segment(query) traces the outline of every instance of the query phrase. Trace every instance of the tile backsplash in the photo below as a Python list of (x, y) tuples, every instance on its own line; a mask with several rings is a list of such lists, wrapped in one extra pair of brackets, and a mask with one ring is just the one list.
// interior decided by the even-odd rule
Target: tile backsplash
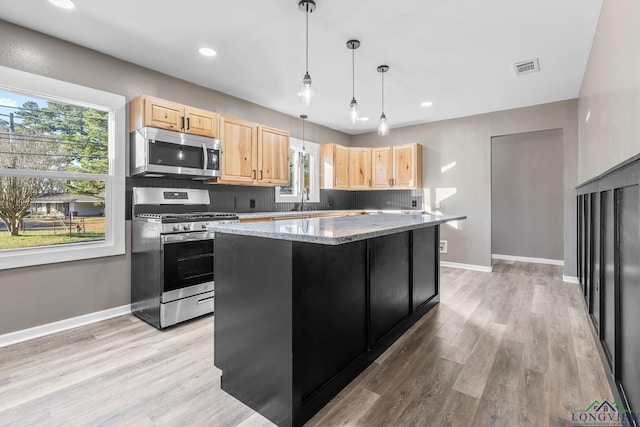
[[(126, 177), (127, 201), (126, 215), (127, 219), (131, 219), (131, 196), (133, 187), (199, 188), (206, 189), (210, 192), (210, 211), (243, 213), (250, 212), (289, 211), (297, 209), (298, 203), (275, 203), (275, 188), (269, 187), (205, 184), (200, 182), (181, 179), (162, 178)], [(375, 209), (422, 209), (422, 190), (387, 190), (363, 191), (320, 190), (320, 203), (305, 203), (306, 207), (316, 210)], [(255, 201), (255, 207), (251, 207), (251, 200)]]

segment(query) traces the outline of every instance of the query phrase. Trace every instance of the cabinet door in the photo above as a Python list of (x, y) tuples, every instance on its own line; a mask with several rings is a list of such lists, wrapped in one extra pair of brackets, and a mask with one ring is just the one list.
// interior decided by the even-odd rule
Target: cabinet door
[(367, 148), (348, 148), (349, 156), (349, 187), (352, 189), (370, 189), (371, 183), (371, 149)]
[(369, 240), (370, 296), (370, 345), (374, 345), (404, 319), (410, 315), (410, 261), (409, 232), (403, 232), (375, 238)]
[(217, 138), (218, 136), (218, 115), (213, 112), (192, 107), (185, 106), (185, 131), (188, 133)]
[(418, 164), (421, 160), (418, 153), (418, 144), (404, 144), (406, 145), (393, 146), (393, 187), (402, 188), (416, 188), (420, 187), (418, 173)]
[(346, 147), (338, 146), (337, 144), (334, 148), (334, 178), (335, 188), (342, 189), (347, 189), (349, 184), (348, 180), (349, 162), (348, 164), (349, 156), (349, 151)]
[(224, 182), (249, 183), (253, 182), (257, 177), (257, 168), (255, 159), (257, 147), (257, 125), (253, 123), (229, 117), (222, 116), (220, 120), (220, 124), (222, 148), (222, 177), (220, 181)]
[(288, 133), (286, 132), (261, 126), (259, 127), (258, 148), (258, 182), (266, 184), (274, 184), (286, 186), (289, 184), (289, 158), (288, 160), (290, 142)]
[(390, 188), (391, 184), (393, 165), (392, 159), (393, 155), (391, 147), (372, 148), (372, 188)]
[(434, 226), (412, 230), (413, 251), (412, 249), (413, 307), (414, 312), (436, 295), (438, 294), (439, 270), (439, 226)]
[(144, 126), (179, 131), (183, 129), (184, 105), (152, 97), (144, 97)]

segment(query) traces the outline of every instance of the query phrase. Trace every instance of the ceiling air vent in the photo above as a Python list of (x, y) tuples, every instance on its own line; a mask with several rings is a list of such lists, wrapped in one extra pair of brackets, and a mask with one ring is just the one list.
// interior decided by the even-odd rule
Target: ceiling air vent
[(517, 76), (529, 73), (536, 72), (540, 71), (538, 58), (520, 62), (514, 64), (514, 69)]

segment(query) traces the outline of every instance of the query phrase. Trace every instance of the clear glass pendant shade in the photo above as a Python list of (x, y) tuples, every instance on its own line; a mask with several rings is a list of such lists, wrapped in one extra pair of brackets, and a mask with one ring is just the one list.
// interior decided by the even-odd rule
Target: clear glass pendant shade
[(354, 125), (355, 124), (357, 123), (360, 111), (359, 107), (355, 98), (351, 100), (350, 107), (350, 115), (351, 121)]
[(383, 136), (387, 136), (389, 133), (389, 129), (387, 121), (387, 119), (384, 113), (380, 116), (380, 118), (378, 126), (378, 135)]
[(299, 93), (301, 103), (306, 106), (310, 105), (314, 95), (314, 93), (311, 85), (312, 81), (310, 76), (307, 72), (304, 77), (302, 81), (301, 87)]

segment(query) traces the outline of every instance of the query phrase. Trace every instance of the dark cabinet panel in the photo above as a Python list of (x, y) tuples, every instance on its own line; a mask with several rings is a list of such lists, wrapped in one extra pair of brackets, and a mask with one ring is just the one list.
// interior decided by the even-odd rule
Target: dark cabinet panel
[[(417, 229), (413, 231), (412, 257), (413, 273), (413, 309), (414, 311), (433, 297), (438, 294), (438, 272), (436, 266), (439, 259), (439, 227), (429, 227), (427, 228)], [(432, 262), (435, 258), (436, 263)]]
[(615, 270), (614, 255), (615, 235), (614, 196), (613, 191), (605, 191), (601, 193), (601, 211), (602, 233), (601, 237), (602, 245), (602, 267), (601, 298), (600, 335), (607, 358), (612, 371), (616, 370), (613, 362), (615, 358), (616, 305), (615, 290)]
[(583, 256), (584, 262), (583, 267), (583, 293), (588, 305), (590, 299), (589, 293), (592, 281), (592, 254), (591, 250), (592, 246), (592, 237), (591, 233), (592, 229), (591, 206), (590, 200), (591, 196), (589, 193), (584, 196), (583, 206), (584, 220), (583, 219), (584, 247), (584, 252)]
[(590, 289), (589, 311), (597, 331), (599, 329), (600, 317), (601, 294), (600, 290), (601, 282), (601, 225), (600, 216), (601, 212), (599, 195), (596, 193), (590, 195), (592, 226), (592, 239), (591, 243), (592, 259), (592, 277)]
[(637, 411), (640, 405), (640, 259), (640, 186), (635, 185), (622, 188), (618, 190), (617, 204), (619, 219), (619, 243), (620, 317), (619, 375), (617, 375), (622, 384), (625, 395), (631, 408)]
[(294, 336), (300, 337), (294, 350), (296, 367), (303, 368), (295, 371), (301, 390), (302, 401), (358, 356), (366, 352), (367, 348), (366, 333), (366, 240), (347, 244), (334, 246), (294, 243), (294, 282), (306, 285), (293, 288), (294, 317), (301, 320), (295, 324)]
[(371, 346), (377, 342), (395, 326), (410, 314), (409, 273), (409, 231), (376, 238), (369, 240), (370, 278)]
[(580, 286), (584, 289), (584, 276), (583, 272), (584, 264), (584, 247), (585, 243), (583, 226), (584, 220), (584, 195), (579, 195), (577, 198), (577, 238), (578, 242), (577, 249), (577, 260), (578, 278)]

